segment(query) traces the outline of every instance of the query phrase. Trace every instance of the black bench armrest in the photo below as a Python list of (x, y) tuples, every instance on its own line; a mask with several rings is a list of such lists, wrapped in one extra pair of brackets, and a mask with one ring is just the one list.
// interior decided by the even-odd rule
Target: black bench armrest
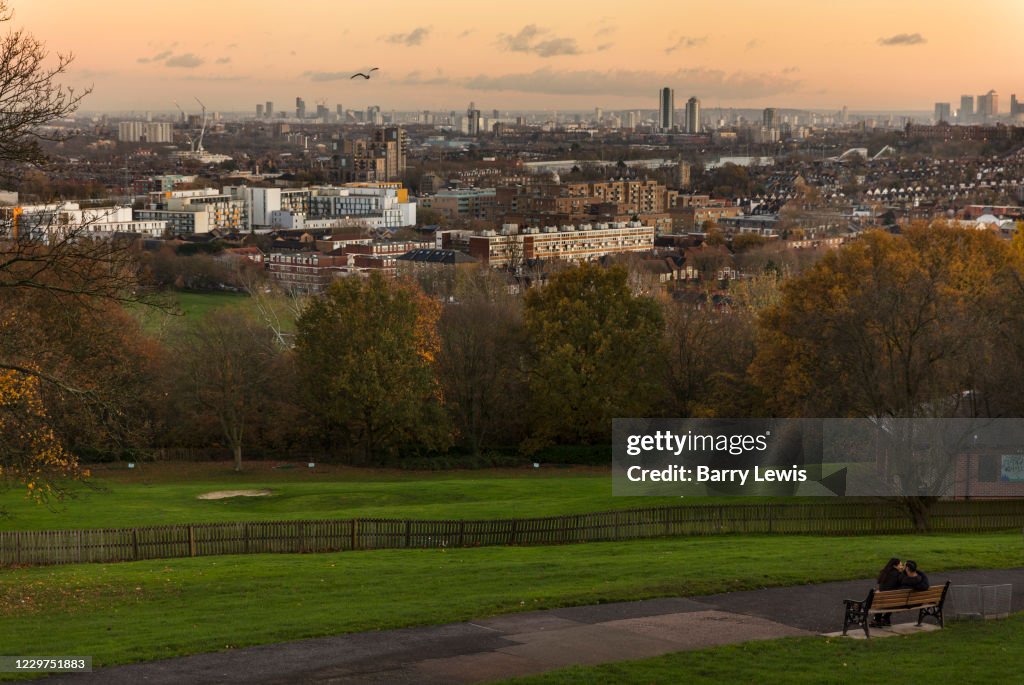
[(862, 609), (866, 601), (867, 600), (858, 600), (844, 599), (847, 609), (852, 610), (858, 610)]

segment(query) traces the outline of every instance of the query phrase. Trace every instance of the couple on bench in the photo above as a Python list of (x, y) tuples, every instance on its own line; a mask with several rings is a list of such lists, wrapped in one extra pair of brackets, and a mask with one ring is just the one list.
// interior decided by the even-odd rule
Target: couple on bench
[[(923, 591), (929, 588), (928, 579), (924, 572), (918, 570), (916, 562), (912, 560), (902, 561), (897, 558), (891, 558), (881, 571), (877, 579), (878, 590), (883, 591), (903, 589), (909, 589), (913, 591)], [(875, 614), (869, 627), (886, 627), (891, 626), (891, 612)]]

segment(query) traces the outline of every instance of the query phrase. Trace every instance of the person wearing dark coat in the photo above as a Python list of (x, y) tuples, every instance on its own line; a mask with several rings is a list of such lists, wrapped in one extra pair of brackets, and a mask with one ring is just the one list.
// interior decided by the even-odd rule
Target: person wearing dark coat
[[(897, 558), (891, 558), (879, 573), (877, 580), (877, 589), (881, 591), (899, 589), (901, 586), (902, 575), (900, 570), (901, 566), (901, 560)], [(871, 623), (871, 627), (882, 627), (891, 626), (891, 612), (887, 613), (883, 613), (875, 614)]]
[(904, 565), (904, 569), (900, 579), (900, 588), (909, 588), (915, 591), (923, 591), (929, 589), (929, 582), (925, 573), (918, 570), (916, 562), (912, 560), (908, 560)]

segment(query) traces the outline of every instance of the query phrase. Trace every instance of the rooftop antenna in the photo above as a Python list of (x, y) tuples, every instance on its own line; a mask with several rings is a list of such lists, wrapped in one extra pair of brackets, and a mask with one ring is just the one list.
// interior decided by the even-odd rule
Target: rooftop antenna
[[(190, 146), (190, 151), (195, 152), (195, 147), (193, 139), (186, 128), (186, 130), (184, 134)], [(183, 118), (187, 121), (187, 115), (176, 101), (174, 103), (175, 105), (181, 113)]]
[(195, 99), (200, 105), (202, 109), (202, 126), (196, 149), (199, 152), (203, 152), (203, 148), (202, 143), (207, 123), (207, 108), (196, 96)]

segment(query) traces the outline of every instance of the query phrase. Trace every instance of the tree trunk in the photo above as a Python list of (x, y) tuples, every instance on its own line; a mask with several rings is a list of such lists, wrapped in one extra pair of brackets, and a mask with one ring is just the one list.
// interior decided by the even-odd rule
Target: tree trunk
[(234, 458), (234, 471), (239, 472), (242, 470), (242, 447), (241, 442), (236, 442), (232, 447)]
[(919, 532), (930, 532), (930, 522), (928, 512), (935, 498), (929, 497), (905, 497), (904, 503), (911, 515), (914, 523), (915, 529)]

